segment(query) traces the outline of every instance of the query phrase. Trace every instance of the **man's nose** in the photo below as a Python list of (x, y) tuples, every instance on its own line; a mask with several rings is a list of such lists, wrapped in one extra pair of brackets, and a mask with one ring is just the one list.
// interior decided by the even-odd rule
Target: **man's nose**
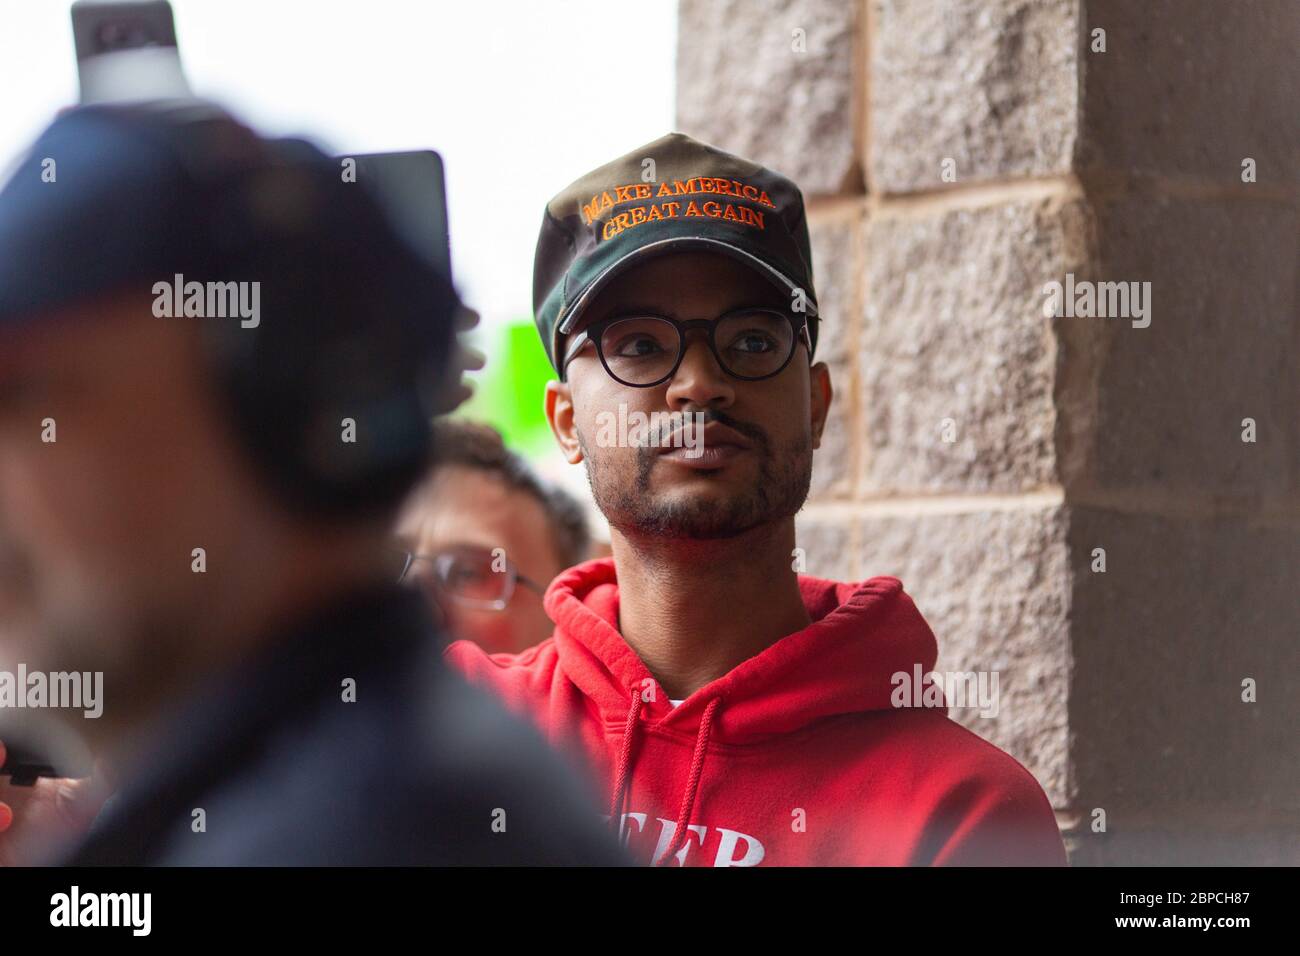
[(710, 347), (703, 331), (696, 329), (688, 333), (681, 362), (668, 387), (666, 397), (670, 408), (679, 409), (692, 405), (703, 407), (728, 407), (734, 400), (734, 381), (720, 366)]

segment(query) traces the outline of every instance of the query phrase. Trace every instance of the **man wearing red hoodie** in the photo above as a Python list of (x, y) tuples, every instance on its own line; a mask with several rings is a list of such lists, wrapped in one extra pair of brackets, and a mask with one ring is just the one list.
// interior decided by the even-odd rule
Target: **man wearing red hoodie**
[(577, 749), (607, 791), (610, 821), (636, 859), (663, 865), (797, 865), (1064, 864), (1065, 854), (1052, 809), (1039, 784), (1015, 759), (950, 719), (933, 682), (899, 693), (915, 674), (930, 675), (938, 655), (935, 637), (895, 577), (844, 585), (795, 573), (795, 515), (803, 504), (832, 393), (827, 366), (813, 361), (819, 324), (802, 196), (793, 183), (767, 169), (673, 133), (585, 176), (548, 203), (538, 244), (534, 278), (536, 321), (560, 380), (548, 385), (545, 412), (569, 462), (584, 462), (596, 501), (611, 525), (613, 557), (584, 563), (560, 575), (548, 588), (544, 604), (556, 627), (551, 638), (524, 653), (489, 655), (463, 640), (448, 648), (449, 660), (533, 719), (556, 745)]

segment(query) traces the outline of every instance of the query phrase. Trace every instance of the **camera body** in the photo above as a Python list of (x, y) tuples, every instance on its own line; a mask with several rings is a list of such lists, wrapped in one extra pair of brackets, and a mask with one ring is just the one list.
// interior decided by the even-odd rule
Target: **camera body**
[(9, 775), (11, 784), (19, 786), (32, 786), (38, 777), (54, 777), (67, 775), (58, 771), (44, 756), (13, 741), (5, 741), (6, 755), (4, 764), (0, 768), (0, 776)]
[(185, 98), (192, 95), (181, 66), (172, 10), (167, 0), (122, 3), (97, 0), (77, 0), (72, 7), (72, 20), (82, 104), (166, 98)]

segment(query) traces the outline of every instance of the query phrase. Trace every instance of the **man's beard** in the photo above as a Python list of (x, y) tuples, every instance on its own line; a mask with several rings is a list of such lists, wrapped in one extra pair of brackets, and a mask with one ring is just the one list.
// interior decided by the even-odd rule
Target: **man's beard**
[(6, 574), (0, 582), (0, 590), (19, 599), (8, 607), (7, 619), (0, 622), (0, 670), (12, 670), (21, 664), (31, 671), (103, 673), (105, 689), (105, 712), (113, 716), (154, 695), (152, 684), (162, 685), (176, 676), (176, 646), (183, 641), (186, 633), (184, 619), (163, 613), (161, 608), (148, 608), (122, 594), (108, 582), (63, 583), (58, 587), (40, 587), (32, 565), (11, 549), (7, 554)]
[(625, 535), (694, 539), (726, 539), (795, 515), (803, 505), (810, 489), (812, 448), (810, 437), (804, 436), (775, 449), (765, 430), (754, 424), (741, 422), (719, 410), (692, 413), (700, 416), (700, 425), (716, 421), (751, 440), (760, 470), (754, 485), (725, 500), (666, 500), (651, 491), (651, 475), (663, 448), (648, 446), (636, 447), (635, 473), (629, 477), (618, 469), (599, 464), (579, 432), (589, 484), (598, 507), (613, 527)]

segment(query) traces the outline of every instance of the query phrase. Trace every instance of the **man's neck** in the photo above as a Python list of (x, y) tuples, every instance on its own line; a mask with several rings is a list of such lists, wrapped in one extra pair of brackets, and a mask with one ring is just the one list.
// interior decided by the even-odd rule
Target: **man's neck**
[(613, 532), (611, 544), (619, 581), (619, 630), (626, 641), (638, 654), (668, 697), (681, 700), (789, 634), (799, 631), (811, 623), (791, 564), (794, 545), (793, 519), (778, 525), (759, 527), (734, 538), (717, 540), (646, 538)]

